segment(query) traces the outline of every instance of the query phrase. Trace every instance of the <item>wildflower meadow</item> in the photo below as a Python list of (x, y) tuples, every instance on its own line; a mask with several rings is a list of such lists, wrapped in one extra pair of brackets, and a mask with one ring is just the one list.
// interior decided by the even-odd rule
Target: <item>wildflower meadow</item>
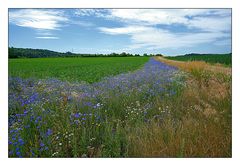
[[(207, 133), (202, 132), (204, 125), (211, 127), (219, 123), (217, 120), (211, 122), (209, 118), (201, 115), (201, 109), (198, 111), (195, 105), (196, 101), (191, 101), (187, 102), (188, 98), (183, 98), (187, 89), (189, 89), (187, 81), (191, 77), (191, 73), (181, 70), (177, 67), (171, 66), (159, 61), (154, 58), (150, 58), (144, 65), (133, 71), (125, 72), (112, 76), (104, 77), (99, 81), (91, 83), (84, 81), (63, 81), (56, 78), (24, 78), (13, 76), (9, 76), (9, 157), (184, 157), (193, 156), (198, 157), (221, 156), (226, 156), (230, 155), (229, 142), (225, 142), (226, 147), (218, 152), (206, 151), (197, 147), (203, 138), (206, 142), (202, 146), (206, 148), (215, 141), (214, 146), (220, 146), (221, 142), (211, 139)], [(217, 132), (225, 132), (229, 133), (227, 119), (229, 120), (229, 113), (224, 113), (228, 115), (221, 117), (225, 122), (220, 126), (212, 133)], [(189, 151), (189, 146), (193, 149), (191, 154)], [(225, 108), (230, 109), (227, 102)]]

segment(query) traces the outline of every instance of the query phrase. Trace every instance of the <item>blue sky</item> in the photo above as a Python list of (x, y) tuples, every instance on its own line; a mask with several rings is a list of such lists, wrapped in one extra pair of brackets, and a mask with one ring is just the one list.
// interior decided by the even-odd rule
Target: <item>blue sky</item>
[(142, 54), (145, 53), (161, 53), (165, 55), (176, 55), (195, 52), (198, 53), (226, 53), (231, 52), (231, 9), (9, 9), (9, 46), (25, 48), (40, 48), (63, 52), (69, 51), (77, 53), (110, 53), (114, 52), (118, 53), (125, 52)]

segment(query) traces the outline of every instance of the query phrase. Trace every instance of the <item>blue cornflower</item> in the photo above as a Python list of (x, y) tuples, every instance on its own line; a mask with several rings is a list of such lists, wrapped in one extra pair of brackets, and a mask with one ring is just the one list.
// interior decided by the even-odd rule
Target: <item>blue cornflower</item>
[(21, 106), (24, 106), (26, 104), (23, 100)]
[(52, 134), (52, 130), (50, 129), (48, 129), (46, 133), (46, 136), (50, 136)]
[(42, 147), (46, 146), (45, 145), (45, 144), (41, 142), (40, 145)]
[(80, 117), (80, 113), (78, 113), (74, 114), (75, 119), (76, 118), (79, 118)]
[(93, 103), (89, 102), (84, 103), (88, 106), (92, 106), (92, 104)]
[(13, 128), (11, 131), (10, 129), (10, 133), (16, 132), (15, 131)]
[(20, 145), (24, 145), (24, 143), (23, 139), (19, 138), (18, 141), (18, 142)]
[(17, 150), (16, 155), (20, 157), (21, 155), (22, 154), (18, 151)]
[(40, 120), (43, 118), (40, 116), (39, 116), (35, 119)]
[(19, 117), (23, 116), (23, 114), (16, 114), (17, 117)]
[(24, 110), (24, 111), (25, 116), (28, 112), (27, 110)]
[(41, 119), (41, 116), (39, 116), (35, 119), (35, 123), (39, 123), (37, 122), (41, 121), (42, 117)]
[(9, 150), (9, 155), (12, 155), (14, 153), (12, 149), (10, 152)]

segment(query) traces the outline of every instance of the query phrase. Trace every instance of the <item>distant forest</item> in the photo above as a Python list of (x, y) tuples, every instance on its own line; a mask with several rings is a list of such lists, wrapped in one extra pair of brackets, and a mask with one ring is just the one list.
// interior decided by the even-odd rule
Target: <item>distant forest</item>
[(123, 57), (142, 56), (163, 56), (160, 54), (146, 54), (146, 53), (142, 55), (138, 54), (131, 54), (123, 52), (124, 53), (117, 54), (119, 53), (103, 54), (78, 54), (70, 52), (66, 52), (64, 53), (52, 51), (45, 49), (41, 49), (23, 48), (19, 48), (9, 47), (9, 58), (36, 58), (55, 57)]
[(166, 57), (167, 58), (172, 60), (187, 61), (204, 61), (210, 63), (217, 63), (224, 64), (228, 66), (231, 66), (232, 62), (232, 53), (222, 54), (204, 54), (190, 53), (192, 54), (187, 54), (178, 56)]

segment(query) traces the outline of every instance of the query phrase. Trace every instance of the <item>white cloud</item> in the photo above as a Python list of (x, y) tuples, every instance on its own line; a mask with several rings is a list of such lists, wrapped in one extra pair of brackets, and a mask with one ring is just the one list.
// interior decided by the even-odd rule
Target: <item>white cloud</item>
[(53, 32), (49, 30), (37, 29), (36, 30), (36, 34), (40, 36), (52, 36), (53, 34)]
[(91, 12), (88, 12), (89, 16), (91, 14), (100, 17), (104, 17), (107, 19), (112, 19), (118, 21), (125, 22), (126, 24), (145, 25), (165, 25), (180, 24), (192, 28), (197, 28), (206, 31), (211, 30), (227, 30), (231, 29), (231, 18), (230, 20), (231, 13), (231, 9), (117, 9), (107, 10), (107, 12), (102, 12), (91, 9)]
[(80, 16), (89, 16), (94, 15), (96, 10), (92, 9), (76, 9), (74, 13), (75, 15)]
[(64, 12), (59, 10), (39, 9), (22, 9), (18, 10), (14, 9), (16, 10), (10, 10), (9, 15), (9, 22), (18, 26), (24, 27), (31, 28), (35, 30), (38, 36), (34, 38), (41, 39), (59, 39), (58, 37), (54, 36), (52, 36), (54, 30), (60, 30), (63, 25), (64, 27), (66, 22), (69, 22), (69, 20), (65, 15), (64, 17)]
[(95, 15), (97, 17), (108, 17), (106, 16), (110, 13), (108, 12), (112, 10), (109, 9), (76, 9), (74, 12), (75, 15), (78, 16), (90, 16)]
[[(201, 44), (212, 43), (216, 43), (219, 39), (224, 38), (229, 38), (225, 42), (230, 40), (231, 36), (231, 10), (221, 9), (153, 9), (114, 9), (109, 12), (110, 14), (106, 15), (105, 18), (117, 20), (121, 22), (125, 23), (125, 25), (121, 27), (103, 27), (97, 28), (103, 33), (114, 35), (129, 35), (132, 43), (132, 45), (128, 47), (134, 49), (138, 48), (147, 47), (147, 49), (170, 48), (190, 47), (195, 46)], [(181, 32), (182, 31), (175, 28), (175, 32), (170, 29), (161, 27), (161, 25), (168, 25), (170, 26), (174, 24), (181, 25), (185, 26), (185, 31)]]
[(69, 23), (73, 24), (85, 27), (92, 27), (96, 25), (90, 22), (83, 21), (71, 20), (71, 22)]
[(63, 23), (69, 20), (68, 19), (68, 18), (64, 16), (63, 12), (58, 10), (53, 10), (35, 9), (22, 9), (18, 10), (14, 10), (9, 12), (9, 22), (15, 24), (19, 26), (26, 27), (43, 30), (54, 30), (59, 29), (64, 25)]
[(129, 23), (139, 23), (139, 22), (152, 25), (161, 24), (181, 23), (184, 23), (188, 20), (185, 18), (181, 16), (183, 15), (179, 15), (178, 11), (174, 10), (167, 11), (162, 9), (112, 9), (111, 12), (110, 16), (106, 16), (109, 18), (115, 19), (119, 19), (121, 21)]
[(35, 38), (39, 39), (59, 39), (59, 37), (51, 36), (39, 36)]
[(219, 18), (213, 17), (195, 17), (195, 18), (189, 21), (187, 26), (191, 28), (202, 29), (200, 30), (216, 32), (217, 31), (231, 31), (231, 21), (230, 17), (217, 17)]
[(134, 34), (144, 32), (145, 32), (152, 29), (152, 28), (147, 27), (143, 26), (128, 26), (126, 27), (111, 28), (103, 27), (99, 27), (98, 29), (104, 33), (110, 34), (112, 35), (129, 34), (127, 35)]
[(132, 43), (133, 44), (129, 47), (133, 49), (144, 47), (148, 47), (148, 49), (169, 48), (190, 47), (200, 44), (213, 42), (220, 38), (226, 37), (230, 37), (228, 33), (218, 32), (201, 32), (193, 33), (189, 32), (181, 33), (174, 33), (170, 31), (148, 26), (139, 26), (141, 27), (133, 26), (125, 26), (127, 27), (116, 28), (112, 28), (100, 27), (101, 32), (112, 35), (130, 35), (130, 38)]
[[(35, 29), (37, 37), (34, 38), (45, 39), (58, 39), (58, 37), (51, 37), (54, 35), (54, 31), (57, 30), (61, 30), (61, 28), (70, 24), (85, 27), (90, 27), (94, 26), (94, 24), (90, 22), (79, 20), (75, 20), (72, 18), (70, 16), (65, 10), (49, 9), (14, 9), (9, 11), (9, 23), (14, 24), (18, 26), (30, 28)], [(81, 11), (83, 16), (85, 16), (96, 10), (90, 9), (88, 10), (83, 10)], [(78, 10), (74, 10), (75, 14)]]

